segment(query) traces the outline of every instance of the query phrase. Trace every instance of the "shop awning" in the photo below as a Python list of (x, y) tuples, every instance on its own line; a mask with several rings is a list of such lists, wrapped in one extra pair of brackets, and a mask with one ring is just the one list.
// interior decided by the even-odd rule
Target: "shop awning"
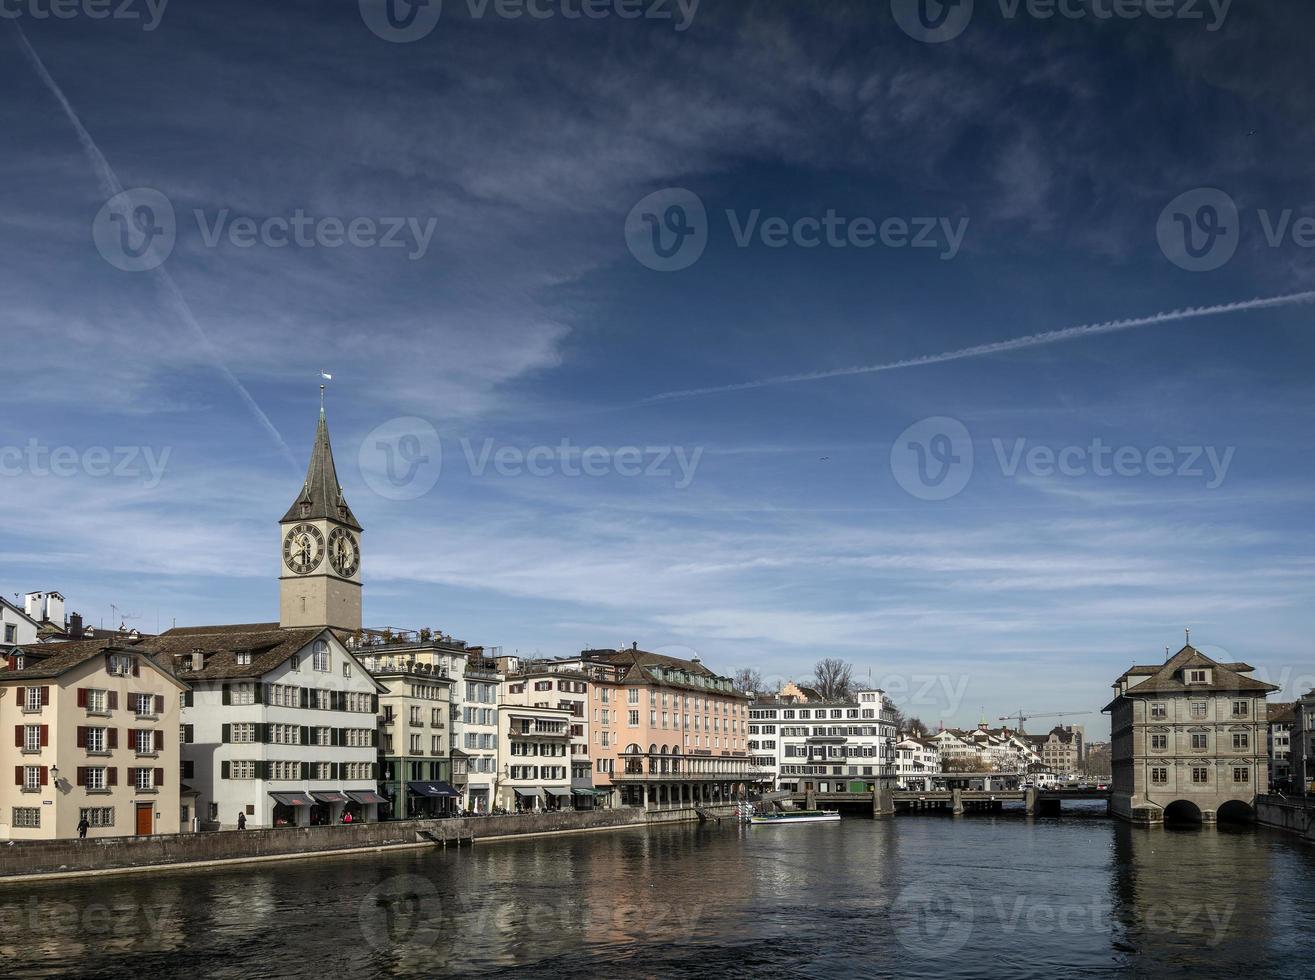
[(545, 791), (549, 795), (558, 798), (568, 798), (572, 795), (570, 790), (563, 791), (555, 789), (546, 789)]
[(515, 794), (519, 797), (526, 799), (534, 799), (542, 797), (542, 790), (538, 789), (526, 790), (514, 789)]
[(314, 805), (314, 800), (307, 794), (271, 792), (269, 795), (277, 802), (284, 805), (294, 807), (308, 807)]
[(312, 791), (310, 794), (317, 803), (328, 804), (344, 803), (348, 800), (343, 793), (336, 791)]
[(370, 804), (382, 804), (387, 802), (387, 800), (372, 790), (346, 790), (346, 795), (349, 799), (356, 803), (365, 805)]
[(407, 786), (410, 793), (421, 796), (432, 798), (459, 798), (460, 794), (449, 784), (445, 782), (408, 782)]
[(582, 789), (578, 788), (572, 790), (572, 794), (580, 796), (593, 797), (604, 797), (609, 795), (608, 791), (593, 789)]

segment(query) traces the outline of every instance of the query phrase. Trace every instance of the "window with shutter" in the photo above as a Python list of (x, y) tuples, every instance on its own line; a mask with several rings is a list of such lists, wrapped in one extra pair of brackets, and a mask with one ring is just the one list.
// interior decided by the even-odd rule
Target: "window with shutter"
[(110, 691), (107, 696), (108, 698), (108, 709), (111, 711), (118, 711), (118, 693), (114, 691)]
[(163, 695), (156, 694), (154, 698), (155, 713), (159, 715), (163, 714), (165, 709), (165, 700)]
[(42, 686), (40, 690), (41, 691), (40, 702), (42, 706), (47, 706), (50, 702), (50, 690), (48, 686)]
[(117, 786), (117, 767), (110, 767), (106, 769), (107, 786)]
[(154, 745), (155, 751), (162, 751), (164, 747), (164, 733), (160, 730), (156, 730), (154, 733)]
[(154, 787), (163, 787), (165, 770), (162, 768), (156, 768), (154, 771)]
[(49, 725), (40, 725), (39, 743), (41, 747), (48, 747), (49, 743)]
[(21, 787), (24, 783), (23, 766), (19, 765), (16, 768), (16, 785)]
[(25, 743), (24, 730), (24, 726), (20, 724), (15, 726), (15, 747), (23, 748)]
[(87, 740), (87, 728), (82, 726), (76, 727), (76, 748), (86, 748)]
[(87, 704), (87, 689), (83, 688), (77, 688), (77, 707), (81, 708), (85, 708)]

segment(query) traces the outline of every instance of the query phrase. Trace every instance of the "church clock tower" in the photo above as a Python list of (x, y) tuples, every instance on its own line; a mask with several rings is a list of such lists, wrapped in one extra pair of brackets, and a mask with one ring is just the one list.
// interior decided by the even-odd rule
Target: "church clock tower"
[(280, 627), (289, 628), (322, 626), (354, 632), (361, 628), (361, 527), (346, 502), (336, 473), (324, 408), (322, 403), (307, 475), (301, 493), (280, 522)]

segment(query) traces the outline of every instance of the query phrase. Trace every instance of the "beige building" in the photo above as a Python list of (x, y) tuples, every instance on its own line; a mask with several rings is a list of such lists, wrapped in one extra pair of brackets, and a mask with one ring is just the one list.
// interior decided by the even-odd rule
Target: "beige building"
[(1132, 667), (1115, 682), (1116, 697), (1104, 710), (1111, 714), (1112, 811), (1115, 816), (1137, 823), (1156, 824), (1169, 820), (1214, 822), (1217, 818), (1250, 819), (1256, 794), (1266, 792), (1268, 775), (1266, 698), (1279, 688), (1247, 676), (1255, 669), (1244, 663), (1217, 663), (1188, 644), (1164, 664)]
[(565, 707), (549, 707), (544, 702), (544, 695), (551, 697), (551, 689), (542, 692), (534, 689), (535, 684), (552, 684), (550, 680), (540, 679), (536, 681), (517, 680), (505, 686), (502, 702), (498, 705), (498, 756), (501, 766), (497, 783), (497, 805), (509, 810), (571, 809), (573, 805), (570, 750), (573, 713)]
[(180, 788), (180, 703), (187, 686), (149, 657), (108, 639), (45, 645), (11, 651), (4, 671), (0, 673), (0, 731), (13, 731), (13, 737), (0, 738), (1, 773), (14, 773), (0, 783), (0, 839), (76, 838), (80, 821), (86, 817), (89, 837), (176, 833), (190, 825), (190, 801)]
[(454, 810), (459, 796), (450, 783), (451, 775), (449, 731), (452, 680), (446, 670), (423, 661), (376, 657), (370, 670), (375, 680), (385, 689), (379, 698), (379, 780), (382, 794), (389, 800), (388, 815), (397, 818), (447, 815)]

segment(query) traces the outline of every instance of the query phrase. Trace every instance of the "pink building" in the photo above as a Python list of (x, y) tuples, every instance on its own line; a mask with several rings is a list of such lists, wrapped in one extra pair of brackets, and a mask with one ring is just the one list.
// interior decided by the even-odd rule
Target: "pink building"
[(721, 803), (743, 797), (751, 787), (771, 780), (771, 772), (752, 762), (747, 747), (748, 698), (735, 690), (731, 680), (707, 669), (697, 658), (686, 660), (639, 650), (637, 644), (624, 650), (586, 650), (577, 658), (554, 662), (557, 668), (578, 671), (589, 677), (589, 707), (590, 751), (595, 789), (612, 790), (616, 804), (649, 807), (687, 806)]

